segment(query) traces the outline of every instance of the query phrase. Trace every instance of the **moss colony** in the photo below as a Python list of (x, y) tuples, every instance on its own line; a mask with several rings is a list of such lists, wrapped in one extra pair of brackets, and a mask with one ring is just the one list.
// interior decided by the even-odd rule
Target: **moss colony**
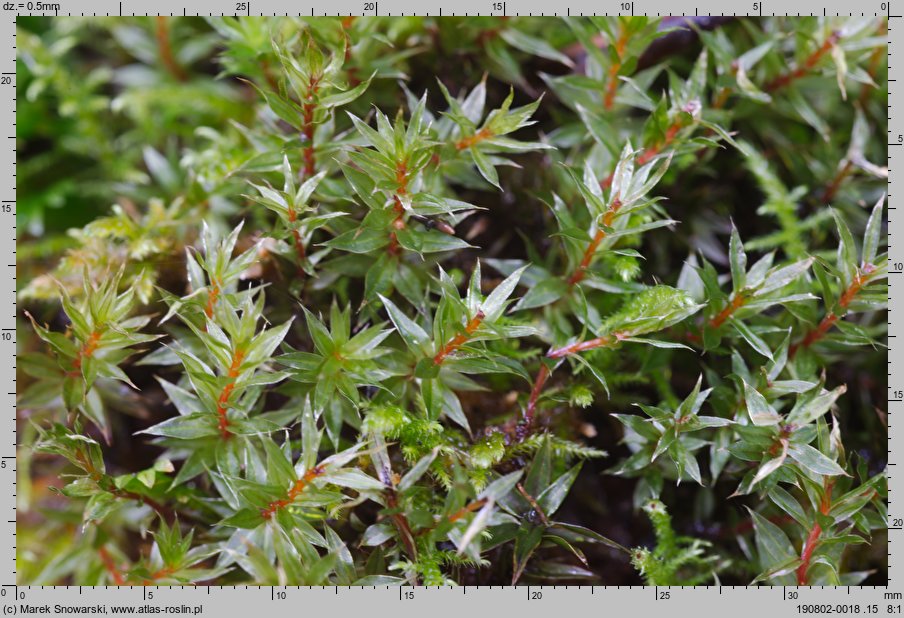
[(884, 18), (651, 19), (645, 18), (20, 18), (18, 24), (18, 309), (18, 574), (21, 583), (98, 585), (239, 584), (321, 585), (574, 583), (679, 585), (704, 583), (827, 584), (886, 582), (886, 255), (885, 238), (887, 50)]

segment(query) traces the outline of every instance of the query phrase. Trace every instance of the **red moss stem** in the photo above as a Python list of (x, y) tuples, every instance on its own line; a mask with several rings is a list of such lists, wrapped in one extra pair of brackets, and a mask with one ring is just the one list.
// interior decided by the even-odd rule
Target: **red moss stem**
[(852, 170), (853, 164), (851, 160), (845, 160), (844, 165), (840, 167), (830, 183), (826, 188), (822, 198), (823, 203), (827, 204), (833, 200), (844, 181)]
[(473, 135), (463, 137), (454, 144), (456, 149), (460, 151), (468, 148), (494, 136), (493, 132), (488, 127), (484, 127)]
[(477, 314), (469, 320), (465, 327), (464, 331), (457, 334), (444, 345), (434, 357), (433, 361), (435, 365), (442, 365), (447, 356), (454, 352), (470, 339), (474, 333), (480, 326), (486, 315), (479, 309)]
[(532, 425), (534, 420), (537, 403), (540, 395), (551, 373), (546, 364), (541, 364), (540, 368), (534, 382), (524, 414), (524, 422), (529, 429)]
[[(608, 335), (581, 342), (577, 342), (560, 348), (550, 350), (547, 354), (547, 358), (558, 359), (573, 354), (588, 350), (611, 345), (624, 337), (623, 333), (613, 333)], [(523, 417), (523, 425), (526, 430), (522, 432), (526, 436), (530, 431), (534, 422), (538, 400), (546, 383), (551, 375), (551, 371), (546, 364), (541, 364), (533, 385)]]
[(168, 16), (156, 16), (156, 36), (160, 59), (166, 69), (173, 77), (179, 81), (186, 81), (188, 76), (184, 70), (176, 60), (172, 50), (169, 32)]
[(618, 197), (616, 197), (603, 217), (602, 226), (597, 231), (586, 249), (578, 266), (568, 279), (568, 286), (572, 287), (584, 279), (586, 272), (592, 261), (596, 251), (606, 235), (603, 227), (610, 227), (616, 215), (622, 204)]
[(211, 281), (209, 289), (207, 302), (205, 308), (205, 314), (208, 319), (212, 319), (215, 307), (221, 292), (219, 285), (217, 281)]
[(226, 375), (230, 380), (223, 388), (218, 398), (217, 403), (218, 427), (221, 434), (222, 438), (227, 439), (231, 435), (228, 429), (229, 423), (227, 412), (229, 408), (229, 399), (236, 385), (236, 380), (240, 373), (240, 367), (245, 355), (244, 351), (240, 350), (236, 350), (233, 355), (231, 364)]
[(606, 110), (612, 109), (617, 91), (619, 81), (618, 74), (621, 69), (623, 64), (621, 60), (628, 43), (629, 37), (629, 32), (620, 24), (618, 37), (615, 43), (616, 58), (609, 67), (606, 88), (603, 103)]
[(714, 317), (710, 321), (710, 326), (714, 328), (718, 328), (725, 322), (739, 309), (746, 303), (746, 297), (742, 294), (736, 294), (732, 301), (728, 304)]
[(315, 466), (304, 473), (301, 478), (297, 479), (287, 492), (286, 497), (282, 499), (271, 502), (266, 508), (261, 511), (262, 518), (270, 520), (276, 512), (292, 503), (310, 484), (316, 478), (324, 474), (325, 470), (324, 466)]
[[(821, 525), (815, 521), (806, 539), (802, 548), (801, 559), (801, 563), (796, 572), (798, 585), (809, 585), (808, 572), (813, 554), (818, 544), (822, 531)], [(828, 479), (824, 480), (824, 494), (821, 500), (819, 510), (821, 514), (827, 515), (831, 508), (832, 491), (834, 482)]]
[(839, 32), (834, 31), (826, 40), (822, 45), (808, 56), (799, 67), (787, 73), (778, 76), (766, 84), (764, 88), (765, 92), (773, 92), (787, 86), (810, 73), (817, 64), (826, 54), (830, 52), (833, 46), (840, 40), (841, 36)]
[(98, 553), (106, 571), (108, 572), (116, 586), (121, 586), (126, 584), (126, 580), (115, 563), (113, 558), (106, 549), (105, 547), (99, 547)]
[(72, 363), (72, 370), (68, 373), (69, 377), (77, 377), (81, 375), (82, 365), (85, 359), (90, 358), (98, 348), (100, 340), (103, 335), (103, 328), (98, 328), (91, 332), (89, 336), (83, 344), (78, 349)]
[[(636, 166), (640, 167), (650, 162), (660, 153), (674, 141), (678, 133), (684, 127), (679, 121), (675, 120), (668, 128), (661, 142), (651, 146), (639, 154), (635, 162)], [(614, 179), (614, 170), (604, 179), (600, 183), (601, 188), (608, 189), (611, 185)]]
[(816, 328), (809, 331), (800, 342), (793, 344), (789, 350), (789, 357), (793, 358), (799, 349), (808, 347), (820, 340), (830, 331), (840, 318), (844, 316), (849, 306), (855, 299), (864, 286), (868, 283), (869, 275), (875, 268), (867, 263), (862, 270), (857, 272), (848, 288), (843, 292), (838, 302), (838, 306), (842, 311), (827, 313)]

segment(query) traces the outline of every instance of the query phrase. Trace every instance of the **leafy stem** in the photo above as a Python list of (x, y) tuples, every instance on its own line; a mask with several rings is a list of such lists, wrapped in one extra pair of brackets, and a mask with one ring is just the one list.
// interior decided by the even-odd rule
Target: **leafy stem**
[[(823, 530), (818, 521), (814, 521), (802, 548), (801, 557), (801, 563), (796, 572), (798, 585), (808, 585), (808, 572), (813, 554), (817, 546)], [(819, 510), (821, 514), (827, 515), (831, 508), (832, 491), (835, 481), (827, 477), (824, 481), (824, 493), (820, 503)]]
[(302, 104), (302, 135), (304, 143), (303, 154), (303, 162), (304, 160), (303, 173), (305, 178), (310, 178), (314, 176), (315, 172), (314, 117), (317, 106), (315, 100), (319, 87), (319, 78), (315, 75), (310, 76), (306, 101)]
[(407, 162), (403, 159), (396, 163), (395, 177), (398, 187), (393, 197), (394, 202), (393, 206), (396, 216), (391, 223), (390, 242), (388, 246), (388, 250), (391, 255), (399, 254), (400, 248), (397, 236), (397, 231), (406, 229), (405, 210), (402, 201), (401, 196), (406, 195), (409, 180)]
[(310, 484), (316, 478), (324, 474), (325, 468), (322, 466), (316, 466), (306, 471), (300, 478), (295, 481), (286, 494), (285, 498), (273, 501), (264, 509), (261, 512), (261, 516), (265, 519), (269, 520), (281, 509), (292, 503)]
[[(646, 149), (638, 155), (635, 164), (638, 168), (650, 162), (666, 148), (673, 143), (679, 132), (684, 126), (680, 119), (676, 119), (668, 128), (663, 136), (662, 140)], [(616, 171), (614, 169), (607, 177), (600, 182), (601, 188), (607, 189), (612, 185)]]
[(551, 372), (545, 364), (541, 364), (540, 368), (534, 382), (525, 411), (524, 418), (524, 423), (528, 430), (530, 429), (533, 424), (537, 403), (547, 380), (550, 376)]
[(212, 280), (209, 289), (207, 301), (205, 307), (205, 314), (208, 319), (212, 318), (214, 313), (214, 309), (221, 293), (220, 286), (216, 280)]
[(614, 59), (608, 70), (608, 76), (603, 104), (606, 110), (612, 109), (619, 82), (618, 78), (618, 74), (621, 69), (623, 64), (622, 59), (629, 40), (630, 31), (619, 21), (619, 34), (614, 46), (616, 59)]
[(713, 328), (719, 328), (739, 309), (746, 303), (747, 297), (742, 293), (738, 293), (734, 297), (719, 313), (710, 320), (710, 326)]
[(97, 328), (91, 332), (89, 336), (78, 349), (75, 357), (72, 363), (73, 368), (70, 377), (78, 377), (80, 376), (84, 359), (91, 358), (95, 351), (98, 349), (100, 340), (103, 335), (104, 328)]
[(846, 313), (850, 305), (856, 298), (864, 286), (869, 283), (869, 279), (875, 267), (867, 263), (863, 268), (856, 272), (850, 284), (844, 291), (839, 299), (837, 309), (826, 314), (816, 328), (809, 331), (800, 342), (793, 344), (789, 350), (789, 356), (793, 358), (801, 347), (807, 348), (823, 338)]
[(599, 246), (606, 236), (605, 228), (610, 226), (622, 205), (622, 202), (616, 197), (603, 217), (602, 226), (598, 229), (585, 251), (579, 264), (568, 280), (569, 287), (572, 287), (583, 280), (597, 250)]
[(457, 334), (445, 344), (433, 358), (434, 364), (438, 366), (442, 364), (447, 356), (455, 351), (470, 339), (480, 326), (485, 318), (483, 311), (478, 310), (477, 314), (468, 321), (463, 331)]
[(485, 140), (493, 137), (494, 135), (493, 131), (488, 127), (484, 127), (472, 135), (464, 137), (455, 142), (455, 148), (460, 151), (471, 147)]
[(227, 413), (229, 399), (235, 387), (241, 364), (245, 356), (245, 352), (238, 348), (233, 355), (231, 363), (227, 373), (229, 380), (220, 393), (217, 402), (218, 428), (223, 439), (229, 438), (231, 434), (228, 430), (229, 423)]
[(176, 60), (173, 53), (169, 33), (169, 22), (167, 16), (156, 16), (156, 29), (155, 31), (159, 53), (161, 61), (168, 72), (178, 81), (182, 82), (186, 81), (188, 76), (185, 71)]
[[(550, 350), (545, 357), (553, 359), (559, 359), (569, 355), (592, 349), (607, 346), (618, 341), (624, 336), (620, 333), (613, 333), (608, 335), (577, 343)], [(528, 433), (533, 425), (537, 403), (544, 387), (552, 372), (546, 364), (541, 364), (534, 382), (524, 414), (523, 421)]]
[(120, 586), (126, 585), (126, 579), (117, 566), (113, 558), (104, 546), (103, 547), (98, 548), (98, 554), (106, 570), (112, 579), (115, 585)]
[(809, 55), (796, 69), (776, 77), (765, 85), (764, 90), (768, 92), (773, 92), (785, 87), (810, 73), (820, 60), (824, 57), (841, 38), (841, 34), (837, 31), (833, 31), (823, 44)]

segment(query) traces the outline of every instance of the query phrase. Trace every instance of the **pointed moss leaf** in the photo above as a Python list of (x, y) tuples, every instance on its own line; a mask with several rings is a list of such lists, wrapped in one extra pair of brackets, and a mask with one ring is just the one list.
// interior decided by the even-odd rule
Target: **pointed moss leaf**
[(788, 456), (796, 461), (807, 470), (816, 474), (829, 476), (842, 475), (846, 474), (844, 470), (836, 463), (816, 449), (806, 444), (791, 443), (788, 448)]
[(530, 265), (526, 265), (519, 268), (503, 280), (486, 298), (482, 304), (481, 309), (485, 315), (484, 319), (488, 322), (494, 322), (502, 315), (506, 302), (518, 284), (522, 274)]
[(781, 422), (782, 418), (760, 393), (744, 381), (744, 393), (748, 413), (753, 424), (757, 426), (766, 426), (775, 425)]
[(788, 422), (798, 425), (805, 425), (813, 422), (822, 417), (831, 408), (841, 395), (846, 392), (846, 386), (842, 385), (830, 391), (824, 391), (817, 394), (814, 393), (800, 397), (793, 408), (788, 414)]
[(737, 230), (732, 222), (732, 228), (729, 246), (729, 254), (732, 279), (732, 288), (735, 295), (746, 286), (746, 279), (747, 257), (741, 240)]
[(547, 516), (552, 516), (558, 509), (566, 497), (577, 476), (583, 464), (579, 463), (557, 478), (536, 498), (537, 502)]
[(152, 435), (183, 439), (194, 439), (219, 435), (218, 425), (216, 415), (205, 413), (196, 413), (187, 415), (175, 417), (162, 422), (147, 429), (137, 432)]
[(798, 558), (796, 551), (785, 533), (780, 528), (758, 513), (748, 508), (748, 511), (753, 519), (754, 529), (756, 537), (756, 545), (761, 569), (768, 570), (776, 565), (792, 561)]
[(864, 234), (861, 263), (863, 265), (872, 264), (876, 257), (881, 239), (881, 235), (883, 219), (883, 211), (885, 199), (885, 194), (877, 202), (872, 211), (866, 226)]
[(379, 297), (385, 306), (391, 320), (395, 326), (397, 331), (411, 351), (422, 354), (429, 353), (429, 347), (431, 343), (429, 336), (421, 327), (411, 320), (390, 300), (382, 296)]
[(744, 322), (738, 319), (732, 319), (731, 323), (733, 327), (756, 352), (771, 360), (773, 359), (772, 352), (767, 344)]

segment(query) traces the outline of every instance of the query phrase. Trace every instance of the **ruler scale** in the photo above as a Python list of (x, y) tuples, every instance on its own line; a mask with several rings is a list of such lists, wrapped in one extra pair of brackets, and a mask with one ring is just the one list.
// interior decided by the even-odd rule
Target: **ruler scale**
[(292, 6), (273, 0), (197, 0), (189, 5), (171, 0), (157, 0), (154, 14), (176, 16), (253, 15), (508, 16), (664, 15), (771, 16), (886, 16), (889, 21), (888, 139), (889, 329), (888, 352), (888, 581), (886, 585), (822, 587), (716, 586), (679, 587), (607, 586), (380, 587), (137, 586), (103, 587), (18, 585), (16, 567), (16, 187), (16, 20), (19, 15), (70, 16), (147, 16), (147, 4), (106, 0), (64, 0), (49, 2), (3, 2), (0, 18), (0, 38), (6, 46), (0, 56), (0, 112), (8, 129), (8, 144), (0, 154), (6, 171), (0, 194), (0, 229), (10, 237), (0, 242), (6, 274), (0, 277), (0, 304), (10, 301), (12, 306), (0, 311), (0, 346), (12, 356), (13, 364), (0, 367), (2, 407), (8, 412), (0, 419), (0, 430), (6, 437), (0, 455), (0, 507), (0, 604), (6, 617), (40, 612), (55, 615), (88, 614), (162, 614), (272, 617), (346, 615), (353, 612), (368, 615), (459, 617), (475, 612), (480, 616), (504, 612), (523, 618), (556, 612), (646, 616), (658, 611), (680, 616), (730, 616), (739, 618), (809, 614), (904, 615), (904, 565), (897, 556), (904, 541), (904, 507), (897, 502), (903, 491), (896, 467), (904, 452), (904, 429), (899, 428), (896, 417), (904, 408), (904, 357), (892, 340), (904, 334), (895, 307), (904, 302), (904, 250), (895, 250), (890, 241), (892, 231), (904, 236), (904, 222), (897, 224), (897, 196), (891, 183), (902, 172), (892, 162), (892, 153), (904, 151), (904, 123), (893, 114), (898, 99), (897, 61), (891, 63), (899, 38), (904, 42), (904, 0), (851, 2), (806, 0), (789, 3), (740, 0), (726, 3), (713, 0), (689, 2), (569, 0), (565, 6), (528, 0), (459, 0), (445, 5), (439, 0), (329, 0), (318, 0)]

